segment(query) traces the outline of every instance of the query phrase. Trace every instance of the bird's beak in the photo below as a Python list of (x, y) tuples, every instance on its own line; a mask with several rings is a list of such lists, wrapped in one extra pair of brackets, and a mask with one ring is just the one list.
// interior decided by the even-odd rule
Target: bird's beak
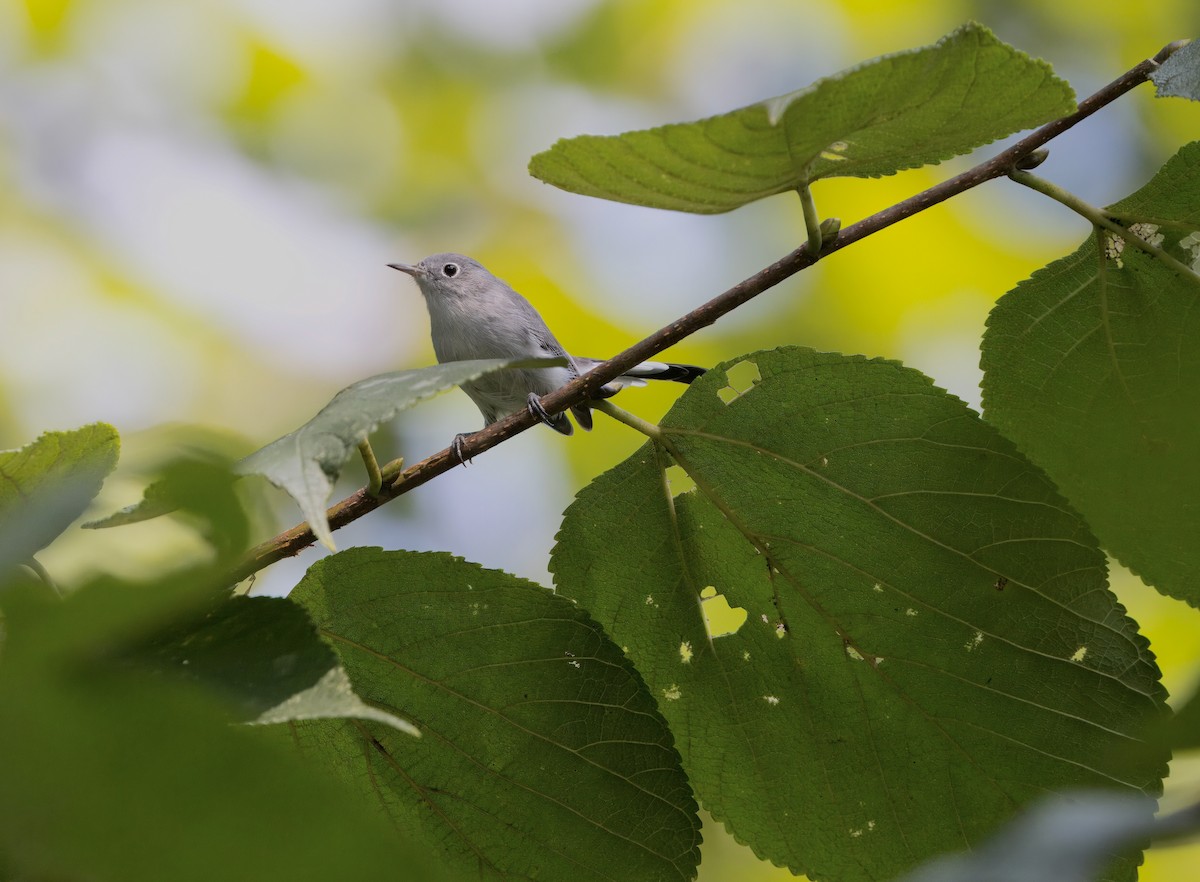
[(423, 275), (423, 270), (418, 266), (399, 263), (389, 263), (388, 267), (398, 270), (416, 278)]

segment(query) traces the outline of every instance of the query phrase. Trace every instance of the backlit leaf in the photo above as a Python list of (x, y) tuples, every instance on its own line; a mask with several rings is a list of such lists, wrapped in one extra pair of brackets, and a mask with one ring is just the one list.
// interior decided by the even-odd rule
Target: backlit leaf
[(293, 723), (298, 743), (313, 759), (340, 767), (395, 824), (440, 849), (462, 878), (533, 878), (571, 882), (606, 879), (679, 880), (694, 878), (699, 842), (697, 811), (669, 732), (635, 671), (601, 629), (574, 605), (538, 585), (443, 554), (400, 552), (360, 547), (318, 561), (290, 596), (306, 608), (339, 656), (357, 691), (368, 704), (411, 720), (423, 734), (419, 740), (367, 721)]
[[(1049, 790), (1102, 786), (1133, 794), (1155, 793), (1166, 768), (1166, 751), (1121, 751), (1165, 710), (1154, 657), (1107, 587), (1104, 557), (1085, 526), (1039, 470), (963, 403), (896, 363), (786, 348), (711, 370), (686, 392), (663, 421), (664, 440), (696, 488), (673, 496), (666, 470), (673, 458), (651, 443), (584, 490), (567, 513), (552, 560), (556, 586), (600, 621), (638, 667), (674, 731), (690, 779), (703, 805), (760, 855), (817, 879), (886, 880), (937, 853), (977, 846), (1017, 809)], [(745, 616), (710, 632), (708, 606), (719, 597)]]
[(1164, 593), (1200, 606), (1200, 589), (1194, 576), (1200, 569), (1200, 506), (1200, 368), (1200, 279), (1194, 269), (1200, 256), (1200, 150), (1199, 141), (1180, 150), (1145, 187), (1108, 210), (1121, 218), (1153, 217), (1156, 223), (1134, 223), (1130, 232), (1155, 243), (1178, 261), (1173, 266), (1108, 233), (1090, 236), (1073, 254), (1049, 264), (1000, 299), (991, 313), (982, 346), (983, 400), (986, 416), (1049, 474), (1112, 555)]
[(73, 431), (45, 433), (33, 442), (20, 449), (0, 452), (0, 569), (8, 562), (18, 562), (31, 556), (50, 542), (81, 514), (99, 491), (103, 481), (116, 465), (119, 451), (119, 440), (116, 430), (107, 424), (97, 423)]
[(243, 474), (258, 473), (288, 492), (296, 501), (317, 538), (329, 548), (334, 548), (325, 507), (342, 466), (357, 453), (357, 447), (380, 424), (394, 417), (397, 413), (450, 388), (497, 370), (513, 367), (546, 366), (564, 363), (556, 359), (523, 360), (481, 359), (446, 363), (424, 368), (387, 373), (358, 382), (341, 391), (309, 422), (247, 457), (238, 464), (237, 471)]
[(930, 46), (878, 58), (821, 80), (806, 88), (707, 119), (610, 136), (585, 135), (563, 140), (531, 159), (530, 174), (548, 183), (576, 193), (646, 206), (701, 213), (718, 213), (831, 176), (875, 177), (944, 160), (1013, 133), (1075, 111), (1073, 91), (1048, 66), (1003, 43), (984, 27), (971, 22)]

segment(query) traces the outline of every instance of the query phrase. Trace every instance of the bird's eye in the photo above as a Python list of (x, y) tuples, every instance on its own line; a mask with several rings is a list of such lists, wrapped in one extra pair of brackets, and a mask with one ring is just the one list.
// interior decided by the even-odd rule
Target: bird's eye
[(454, 278), (459, 272), (459, 266), (454, 263), (447, 263), (443, 265), (442, 270), (443, 275), (448, 278)]

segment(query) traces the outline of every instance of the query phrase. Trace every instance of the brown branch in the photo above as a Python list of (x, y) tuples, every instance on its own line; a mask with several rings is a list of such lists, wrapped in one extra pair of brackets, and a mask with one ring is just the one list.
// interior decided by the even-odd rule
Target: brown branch
[[(826, 243), (821, 256), (828, 255), (994, 178), (1005, 176), (1020, 160), (1140, 84), (1181, 44), (1171, 44), (1081, 102), (1076, 112), (1046, 124), (986, 162), (843, 229), (832, 242)], [(594, 391), (637, 364), (651, 358), (767, 290), (816, 262), (806, 244), (542, 399), (545, 410), (554, 414), (593, 397)], [(457, 458), (449, 447), (404, 470), (378, 497), (361, 489), (327, 510), (331, 529), (337, 529), (458, 465)], [(306, 524), (300, 524), (251, 549), (228, 575), (230, 583), (240, 581), (272, 563), (296, 554), (316, 540)], [(525, 409), (463, 439), (462, 453), (468, 459), (537, 424), (538, 419)]]

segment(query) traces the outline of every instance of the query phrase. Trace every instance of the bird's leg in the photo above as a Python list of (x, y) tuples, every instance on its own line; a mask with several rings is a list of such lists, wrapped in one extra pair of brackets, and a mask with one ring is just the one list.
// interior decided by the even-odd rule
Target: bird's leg
[(540, 397), (535, 393), (530, 392), (527, 401), (528, 408), (532, 414), (540, 419), (543, 423), (552, 428), (558, 430), (554, 420), (541, 403)]

